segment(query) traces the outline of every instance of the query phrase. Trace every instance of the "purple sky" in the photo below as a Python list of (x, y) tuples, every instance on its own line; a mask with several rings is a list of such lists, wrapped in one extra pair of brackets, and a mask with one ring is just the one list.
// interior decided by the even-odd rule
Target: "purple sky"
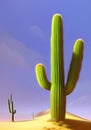
[(70, 1), (64, 0), (63, 1), (57, 0), (58, 1), (48, 0), (45, 1), (41, 0), (1, 0), (0, 3), (0, 120), (10, 119), (10, 115), (8, 111), (7, 101), (10, 93), (13, 95), (14, 105), (17, 112), (15, 116), (16, 120), (23, 119), (29, 119), (33, 111), (35, 113), (50, 108), (50, 93), (39, 86), (35, 74), (35, 65), (38, 63), (43, 63), (46, 68), (48, 78), (50, 81), (50, 45), (51, 25), (51, 21), (53, 14), (57, 13), (61, 14), (63, 18), (64, 32), (64, 50), (65, 78), (65, 82), (71, 58), (73, 49), (73, 45), (77, 38), (81, 38), (84, 40), (85, 44), (84, 56), (82, 69), (81, 71), (79, 80), (74, 91), (71, 95), (67, 96), (67, 111), (86, 118), (91, 120), (91, 56), (91, 0), (75, 0), (77, 1), (69, 0)]

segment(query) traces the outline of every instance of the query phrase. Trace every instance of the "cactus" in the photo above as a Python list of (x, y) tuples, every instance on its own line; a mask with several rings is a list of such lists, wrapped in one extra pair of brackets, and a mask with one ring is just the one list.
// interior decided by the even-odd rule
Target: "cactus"
[(34, 121), (35, 116), (34, 111), (32, 114), (32, 118)]
[(12, 94), (10, 94), (10, 99), (8, 99), (8, 107), (10, 114), (11, 112), (12, 118), (12, 122), (14, 122), (14, 115), (16, 112), (16, 110), (14, 110), (14, 104), (12, 98)]
[(78, 39), (75, 43), (74, 45), (72, 57), (69, 69), (66, 85), (64, 82), (65, 81), (64, 72), (64, 60), (63, 43), (63, 29), (62, 18), (60, 14), (55, 14), (53, 17), (52, 22), (52, 26), (51, 43), (51, 82), (48, 81), (46, 74), (45, 68), (43, 64), (37, 64), (35, 69), (36, 73), (36, 75), (39, 85), (43, 88), (50, 91), (50, 103), (51, 115), (51, 119), (57, 122), (59, 121), (63, 121), (65, 120), (66, 108), (66, 95), (69, 95), (74, 89), (76, 85), (77, 81), (79, 77), (80, 72), (82, 64), (83, 55), (84, 49), (84, 43), (82, 39)]

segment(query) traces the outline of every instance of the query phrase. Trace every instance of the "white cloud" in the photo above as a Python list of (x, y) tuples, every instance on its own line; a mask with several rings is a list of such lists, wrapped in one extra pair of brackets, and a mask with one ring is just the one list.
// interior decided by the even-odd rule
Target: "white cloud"
[(91, 100), (91, 96), (89, 95), (85, 96), (87, 95), (83, 96), (82, 96), (78, 98), (77, 98), (69, 103), (68, 106), (70, 107), (74, 107), (72, 108), (76, 107), (74, 108), (78, 107), (76, 108), (81, 107), (91, 107), (91, 103), (90, 105)]
[[(41, 105), (40, 98), (41, 96), (39, 87), (37, 87), (38, 85), (35, 74), (35, 65), (41, 61), (41, 57), (36, 51), (32, 50), (26, 46), (26, 44), (21, 42), (17, 40), (5, 33), (5, 34), (1, 32), (0, 35), (0, 102), (1, 106), (0, 113), (0, 119), (6, 119), (3, 115), (2, 113), (8, 114), (7, 105), (7, 100), (10, 93), (12, 93), (16, 111), (17, 109), (19, 114), (22, 110), (22, 112), (29, 111), (30, 113), (35, 110), (38, 111), (39, 111)], [(45, 101), (45, 94), (41, 95), (44, 99)], [(32, 104), (32, 109), (31, 106), (31, 102)], [(36, 96), (37, 98), (38, 100), (36, 100)]]
[(25, 69), (23, 68), (30, 68), (29, 64), (28, 64), (22, 55), (18, 52), (10, 48), (4, 43), (0, 43), (0, 62), (2, 62), (4, 64), (12, 65), (21, 69), (21, 68)]
[(36, 36), (43, 39), (44, 38), (44, 34), (42, 30), (39, 26), (35, 25), (33, 25), (29, 27), (30, 31), (31, 32)]
[(67, 111), (74, 114), (84, 118), (87, 119), (91, 120), (91, 95), (86, 95), (88, 96), (85, 95), (83, 96), (82, 96), (78, 98), (77, 98), (69, 103), (68, 105), (67, 103)]
[(29, 69), (35, 65), (36, 65), (36, 63), (40, 58), (39, 53), (38, 55), (35, 51), (31, 50), (25, 46), (26, 45), (21, 42), (7, 35), (5, 35), (5, 37), (1, 35), (0, 40), (0, 62), (4, 64), (10, 65), (17, 68), (22, 69)]

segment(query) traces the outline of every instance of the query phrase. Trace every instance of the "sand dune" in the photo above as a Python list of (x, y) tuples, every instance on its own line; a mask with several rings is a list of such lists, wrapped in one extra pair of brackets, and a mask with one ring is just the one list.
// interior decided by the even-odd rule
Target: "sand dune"
[(66, 113), (66, 118), (65, 123), (61, 122), (55, 123), (57, 122), (51, 122), (50, 119), (50, 111), (49, 109), (44, 111), (43, 111), (37, 114), (37, 117), (33, 120), (28, 121), (24, 121), (20, 122), (22, 121), (16, 122), (18, 121), (11, 123), (13, 122), (0, 122), (0, 130), (91, 130), (91, 122), (87, 120), (74, 115), (69, 113)]
[[(39, 112), (36, 116), (36, 117), (43, 116), (49, 113), (50, 113), (50, 109), (46, 109), (48, 110), (45, 110), (41, 112)], [(81, 117), (77, 116), (74, 114), (68, 112), (67, 111), (66, 116), (69, 115), (70, 115), (72, 119), (72, 116), (74, 118), (75, 116), (75, 119), (79, 119), (79, 118), (84, 120), (88, 121), (88, 120)]]

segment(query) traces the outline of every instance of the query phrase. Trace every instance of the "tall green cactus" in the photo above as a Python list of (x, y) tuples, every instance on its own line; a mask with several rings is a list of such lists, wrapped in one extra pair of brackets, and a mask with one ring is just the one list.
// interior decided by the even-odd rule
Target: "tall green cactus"
[(16, 110), (14, 110), (14, 106), (12, 98), (12, 94), (10, 94), (10, 99), (8, 99), (8, 107), (10, 114), (11, 112), (12, 118), (12, 122), (14, 122), (14, 115), (16, 112)]
[(63, 33), (62, 16), (61, 18), (60, 14), (55, 14), (53, 17), (52, 22), (52, 26), (51, 43), (51, 84), (47, 79), (47, 78), (44, 65), (42, 64), (37, 64), (36, 67), (36, 75), (39, 85), (45, 89), (49, 90), (50, 92), (50, 99), (51, 115), (51, 119), (55, 121), (63, 121), (65, 120), (66, 106), (66, 95), (70, 94), (73, 90), (75, 87), (77, 81), (79, 77), (79, 75), (81, 68), (83, 56), (84, 44), (83, 40), (79, 39), (75, 42), (73, 50), (73, 53), (69, 70), (66, 84), (65, 86), (64, 79), (64, 65), (63, 40)]

